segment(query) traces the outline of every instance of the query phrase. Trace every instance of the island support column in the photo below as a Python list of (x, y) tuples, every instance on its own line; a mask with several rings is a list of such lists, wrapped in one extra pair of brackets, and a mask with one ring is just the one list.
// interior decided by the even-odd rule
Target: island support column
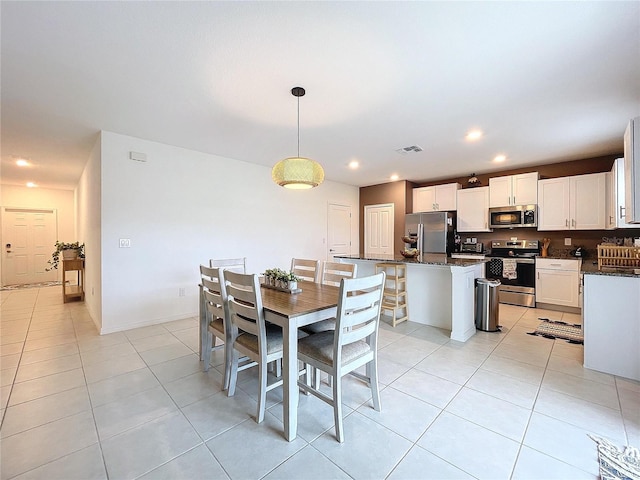
[(466, 267), (451, 267), (452, 291), (451, 308), (452, 318), (450, 339), (464, 343), (476, 333), (475, 320), (475, 278), (481, 277), (482, 271), (481, 265)]

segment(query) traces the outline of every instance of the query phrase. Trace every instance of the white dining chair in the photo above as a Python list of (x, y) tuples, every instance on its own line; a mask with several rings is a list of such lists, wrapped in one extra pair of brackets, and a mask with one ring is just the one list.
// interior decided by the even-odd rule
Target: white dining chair
[(240, 273), (246, 274), (246, 257), (240, 257), (242, 258), (219, 259), (210, 259), (210, 267), (220, 268), (224, 268), (226, 270), (230, 270), (235, 272)]
[(220, 274), (227, 290), (230, 319), (231, 333), (230, 345), (232, 349), (229, 387), (227, 391), (228, 396), (234, 396), (237, 380), (239, 354), (245, 355), (257, 363), (259, 370), (259, 395), (256, 418), (256, 423), (261, 423), (264, 418), (266, 399), (266, 393), (282, 384), (282, 378), (269, 385), (267, 381), (267, 367), (270, 362), (283, 359), (283, 340), (282, 329), (265, 321), (259, 282), (257, 274), (250, 275), (224, 270)]
[(204, 292), (207, 287), (205, 287), (205, 280), (212, 282), (218, 282), (218, 274), (217, 269), (212, 268), (205, 265), (200, 265), (200, 271), (201, 279), (198, 285), (199, 289), (199, 316), (201, 329), (200, 330), (200, 360), (204, 362), (204, 366), (205, 372), (209, 367), (210, 357), (212, 349), (216, 349), (221, 348), (221, 345), (215, 346), (219, 337), (215, 336), (211, 337), (208, 331), (209, 317)]
[(291, 271), (297, 276), (303, 280), (312, 282), (319, 283), (320, 275), (320, 261), (316, 260), (301, 259), (297, 258), (293, 258), (291, 264)]
[(325, 261), (323, 263), (321, 278), (321, 284), (339, 286), (342, 279), (345, 278), (351, 279), (357, 277), (357, 265), (350, 263), (344, 263)]
[(224, 284), (219, 281), (219, 269), (213, 269), (215, 272), (214, 276), (215, 280), (203, 278), (203, 293), (206, 312), (205, 311), (208, 337), (204, 343), (204, 356), (205, 360), (203, 370), (209, 371), (211, 353), (218, 338), (224, 343), (215, 348), (224, 348), (224, 370), (223, 387), (226, 391), (228, 387), (230, 370), (230, 350), (227, 348), (230, 337), (230, 330), (226, 290)]
[[(297, 385), (304, 391), (313, 394), (333, 407), (336, 437), (339, 442), (344, 442), (344, 436), (342, 418), (342, 377), (348, 373), (365, 381), (371, 389), (374, 409), (379, 412), (381, 408), (380, 402), (377, 367), (377, 341), (385, 273), (361, 278), (341, 280), (335, 330), (320, 332), (298, 340), (298, 358), (304, 363), (333, 377), (332, 397), (300, 380)], [(366, 374), (362, 375), (354, 371), (366, 364)]]

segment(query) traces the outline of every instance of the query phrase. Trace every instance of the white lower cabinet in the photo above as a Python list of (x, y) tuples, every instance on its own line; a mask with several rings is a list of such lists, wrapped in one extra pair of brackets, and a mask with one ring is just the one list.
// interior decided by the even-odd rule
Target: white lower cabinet
[(640, 380), (640, 324), (638, 314), (640, 310), (640, 277), (627, 277), (610, 275), (584, 274), (584, 283), (583, 334), (584, 338), (584, 367), (635, 380)]
[(486, 232), (490, 231), (488, 225), (489, 187), (475, 187), (477, 188), (462, 189), (457, 191), (457, 232)]
[(580, 307), (580, 270), (581, 260), (565, 259), (556, 259), (536, 258), (536, 303), (542, 303), (570, 307)]

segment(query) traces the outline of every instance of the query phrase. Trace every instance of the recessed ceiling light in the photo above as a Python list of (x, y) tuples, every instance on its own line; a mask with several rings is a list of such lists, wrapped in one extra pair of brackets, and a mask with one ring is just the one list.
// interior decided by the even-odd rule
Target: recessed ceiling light
[(396, 174), (394, 174), (390, 176), (390, 180), (395, 181), (399, 179), (399, 176)]
[(505, 155), (501, 154), (500, 154), (495, 157), (494, 157), (493, 161), (497, 163), (503, 162), (505, 161), (507, 157)]
[(29, 163), (27, 160), (23, 159), (19, 159), (17, 160), (16, 161), (16, 165), (21, 167), (25, 167), (29, 165)]
[(29, 188), (34, 188), (38, 186), (33, 182), (27, 182), (26, 186)]
[(481, 130), (476, 129), (472, 130), (471, 130), (466, 134), (465, 139), (468, 141), (475, 141), (482, 137), (483, 133)]
[(357, 169), (359, 166), (359, 162), (356, 160), (354, 160), (349, 163), (349, 168), (353, 169)]

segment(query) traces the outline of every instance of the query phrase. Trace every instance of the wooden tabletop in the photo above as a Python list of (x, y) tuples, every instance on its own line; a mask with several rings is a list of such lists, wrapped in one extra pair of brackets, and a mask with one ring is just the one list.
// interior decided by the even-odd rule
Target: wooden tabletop
[(263, 305), (264, 309), (289, 318), (337, 306), (339, 292), (339, 288), (334, 286), (320, 284), (304, 281), (300, 281), (297, 286), (302, 289), (302, 292), (295, 294), (280, 291), (262, 287), (261, 289)]

